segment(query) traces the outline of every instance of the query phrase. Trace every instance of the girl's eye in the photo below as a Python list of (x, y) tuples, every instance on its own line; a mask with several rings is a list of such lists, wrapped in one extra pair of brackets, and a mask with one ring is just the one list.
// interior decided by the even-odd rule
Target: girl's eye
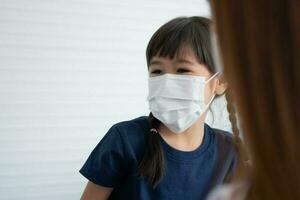
[(157, 75), (162, 73), (162, 71), (158, 69), (156, 70), (151, 71), (151, 74), (153, 74)]
[(177, 69), (177, 73), (187, 73), (192, 72), (190, 70), (182, 68), (178, 68), (180, 69)]

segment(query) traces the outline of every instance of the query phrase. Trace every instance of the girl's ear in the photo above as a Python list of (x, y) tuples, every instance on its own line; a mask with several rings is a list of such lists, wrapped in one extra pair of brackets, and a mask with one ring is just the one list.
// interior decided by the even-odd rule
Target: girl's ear
[(222, 76), (220, 77), (218, 77), (216, 81), (216, 91), (215, 89), (216, 95), (220, 96), (218, 95), (223, 95), (225, 92), (228, 86), (227, 82), (226, 82)]

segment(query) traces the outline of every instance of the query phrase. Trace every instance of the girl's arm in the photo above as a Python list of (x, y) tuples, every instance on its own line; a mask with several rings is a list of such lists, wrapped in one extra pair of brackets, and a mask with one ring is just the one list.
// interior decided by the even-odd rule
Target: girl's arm
[(100, 186), (95, 184), (90, 181), (89, 180), (80, 200), (107, 200), (111, 193), (113, 189), (113, 188), (106, 187)]

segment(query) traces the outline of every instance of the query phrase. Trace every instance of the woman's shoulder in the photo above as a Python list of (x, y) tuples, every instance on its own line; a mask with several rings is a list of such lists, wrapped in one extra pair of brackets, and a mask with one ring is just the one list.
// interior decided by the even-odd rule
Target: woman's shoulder
[(246, 198), (247, 192), (249, 188), (249, 184), (248, 184), (244, 182), (240, 182), (238, 183), (226, 184), (218, 187), (213, 190), (209, 195), (207, 199), (208, 200), (243, 200)]

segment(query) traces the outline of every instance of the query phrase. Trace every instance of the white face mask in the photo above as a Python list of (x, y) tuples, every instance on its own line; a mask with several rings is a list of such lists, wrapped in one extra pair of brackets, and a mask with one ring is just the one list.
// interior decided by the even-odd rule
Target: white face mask
[(205, 85), (219, 73), (215, 73), (209, 80), (205, 81), (205, 77), (200, 76), (182, 75), (167, 74), (159, 76), (149, 78), (149, 97), (148, 95), (149, 108), (155, 118), (156, 118), (166, 125), (169, 129), (175, 133), (182, 133), (196, 122), (205, 112), (208, 108), (212, 101), (214, 97), (210, 100), (208, 104), (205, 104), (204, 98), (205, 96)]

